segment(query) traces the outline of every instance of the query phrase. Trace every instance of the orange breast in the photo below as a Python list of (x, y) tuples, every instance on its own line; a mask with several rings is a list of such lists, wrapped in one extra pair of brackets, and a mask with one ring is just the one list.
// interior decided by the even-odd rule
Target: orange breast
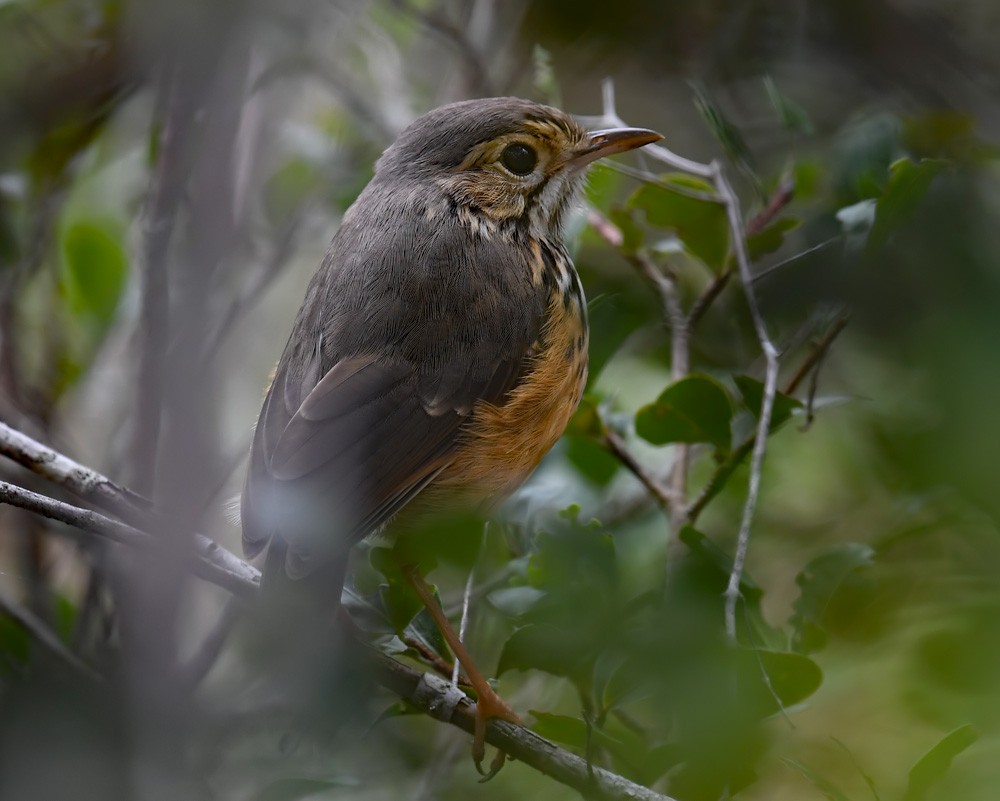
[(521, 382), (507, 397), (501, 407), (481, 402), (474, 410), (454, 460), (428, 489), (432, 495), (446, 490), (490, 503), (501, 500), (515, 490), (530, 474), (561, 435), (578, 405), (587, 377), (587, 329), (577, 297), (565, 300), (565, 291), (552, 293), (547, 317), (531, 367)]

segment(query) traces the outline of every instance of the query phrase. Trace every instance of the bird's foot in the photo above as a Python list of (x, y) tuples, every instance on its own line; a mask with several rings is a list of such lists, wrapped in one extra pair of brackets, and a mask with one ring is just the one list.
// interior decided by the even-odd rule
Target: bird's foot
[(520, 725), (524, 725), (522, 721), (510, 707), (487, 683), (484, 687), (477, 687), (478, 697), (475, 709), (475, 723), (473, 747), (473, 758), (477, 769), (481, 776), (480, 782), (486, 782), (495, 776), (504, 765), (506, 758), (506, 753), (499, 749), (487, 771), (482, 766), (485, 755), (485, 741), (487, 725), (490, 719), (502, 719)]

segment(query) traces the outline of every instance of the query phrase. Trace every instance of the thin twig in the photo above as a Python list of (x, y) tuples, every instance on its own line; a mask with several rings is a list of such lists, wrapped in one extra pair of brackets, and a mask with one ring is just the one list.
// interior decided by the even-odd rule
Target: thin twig
[(676, 499), (671, 490), (661, 484), (659, 480), (641, 465), (618, 434), (611, 429), (605, 426), (602, 444), (613, 455), (640, 481), (649, 493), (664, 510), (669, 511)]
[[(688, 514), (690, 522), (694, 523), (708, 504), (721, 490), (732, 473), (751, 451), (756, 439), (756, 431), (734, 448), (724, 462), (718, 466), (699, 495), (689, 507)], [(829, 349), (838, 335), (845, 329), (849, 318), (846, 314), (835, 321), (831, 328), (819, 341), (816, 346), (782, 390), (784, 395), (792, 395)]]
[(777, 349), (771, 340), (753, 288), (753, 275), (737, 200), (719, 163), (714, 162), (715, 184), (725, 200), (741, 280), (749, 310), (766, 363), (763, 397), (758, 422), (756, 440), (753, 447), (748, 488), (729, 580), (725, 595), (725, 625), (730, 640), (736, 641), (736, 603), (741, 596), (740, 587), (749, 545), (750, 530), (758, 498), (762, 472), (775, 397), (779, 365)]
[(48, 625), (30, 611), (19, 604), (0, 588), (0, 610), (12, 618), (19, 624), (36, 640), (52, 654), (91, 681), (103, 683), (104, 679), (96, 670), (82, 660), (66, 647), (56, 633), (51, 630)]
[[(676, 383), (688, 375), (690, 364), (690, 332), (689, 321), (682, 308), (676, 282), (672, 276), (659, 270), (646, 251), (640, 249), (630, 259), (654, 286), (660, 295), (664, 320), (669, 332), (671, 345), (671, 381)], [(675, 443), (674, 448), (674, 458), (669, 481), (671, 501), (669, 508), (669, 521), (671, 533), (671, 542), (675, 542), (685, 522), (685, 508), (687, 492), (687, 480), (691, 449), (688, 443)]]
[(298, 211), (282, 233), (269, 259), (250, 284), (237, 298), (233, 300), (221, 315), (218, 325), (210, 335), (204, 349), (203, 361), (208, 364), (215, 358), (235, 324), (242, 316), (254, 307), (274, 281), (288, 265), (302, 217), (307, 212), (304, 208)]
[(732, 276), (732, 270), (727, 267), (722, 272), (718, 273), (693, 304), (687, 316), (687, 325), (689, 336), (710, 307), (728, 284)]
[[(462, 598), (460, 622), (458, 634), (460, 640), (464, 643), (466, 638), (474, 582), (476, 570), (486, 545), (489, 528), (489, 522), (484, 523), (484, 528), (476, 558), (469, 572), (465, 585)], [(456, 659), (453, 664), (451, 680), (453, 686), (457, 686), (459, 681), (460, 667), (460, 662)]]
[(795, 184), (793, 178), (789, 176), (783, 179), (765, 207), (747, 222), (746, 229), (746, 236), (753, 236), (759, 233), (791, 202), (794, 197)]
[(808, 356), (799, 367), (783, 389), (783, 393), (789, 395), (795, 392), (804, 379), (817, 367), (824, 358), (833, 342), (846, 327), (850, 319), (849, 312), (840, 312), (826, 332), (816, 343)]
[(453, 45), (467, 69), (467, 84), (473, 96), (488, 96), (494, 94), (493, 86), (485, 64), (476, 47), (464, 31), (445, 17), (441, 12), (424, 10), (405, 0), (398, 0), (395, 4), (397, 9), (409, 15), (430, 31)]
[(800, 260), (805, 257), (828, 247), (844, 239), (843, 234), (837, 234), (817, 244), (790, 256), (758, 272), (754, 276), (754, 281), (757, 282), (769, 275)]

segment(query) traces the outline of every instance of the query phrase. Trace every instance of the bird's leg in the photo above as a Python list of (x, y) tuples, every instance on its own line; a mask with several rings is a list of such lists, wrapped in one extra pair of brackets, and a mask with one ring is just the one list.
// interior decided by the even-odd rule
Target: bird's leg
[(464, 669), (477, 695), (473, 749), (473, 757), (478, 770), (488, 778), (495, 774), (503, 764), (506, 755), (501, 751), (494, 760), (489, 771), (484, 771), (481, 766), (485, 753), (485, 738), (487, 721), (492, 718), (499, 718), (518, 724), (523, 724), (516, 714), (499, 696), (490, 685), (453, 629), (433, 593), (417, 569), (412, 566), (404, 566), (402, 572), (428, 610), (455, 656)]

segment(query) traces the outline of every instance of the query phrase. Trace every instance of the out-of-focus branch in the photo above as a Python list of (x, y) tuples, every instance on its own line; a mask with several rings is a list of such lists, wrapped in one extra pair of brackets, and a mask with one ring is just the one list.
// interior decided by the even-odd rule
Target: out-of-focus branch
[(184, 176), (183, 153), (186, 148), (187, 116), (188, 110), (177, 68), (172, 68), (162, 80), (164, 114), (157, 162), (150, 199), (146, 210), (142, 282), (142, 297), (139, 336), (141, 348), (138, 368), (136, 404), (130, 453), (133, 485), (142, 493), (151, 494), (154, 486), (156, 457), (160, 434), (165, 362), (169, 333), (167, 257), (180, 202)]
[[(578, 790), (588, 798), (604, 801), (674, 801), (609, 771), (589, 765), (581, 758), (544, 739), (527, 729), (504, 721), (492, 721), (487, 728), (486, 741), (505, 753), (558, 781)], [(379, 683), (422, 712), (472, 733), (475, 725), (475, 705), (447, 680), (415, 670), (377, 652), (373, 652)], [(110, 498), (135, 514), (136, 509), (129, 500), (141, 497), (67, 457), (43, 446), (0, 423), (0, 451), (71, 490), (77, 487), (95, 497)], [(84, 531), (109, 537), (121, 543), (143, 547), (155, 546), (155, 538), (122, 522), (0, 482), (0, 503), (10, 503), (63, 521)], [(254, 597), (259, 589), (259, 571), (215, 542), (202, 537), (197, 548), (201, 560), (193, 564), (199, 575), (240, 596)], [(239, 567), (230, 573), (223, 565)]]
[[(18, 507), (66, 524), (76, 529), (94, 534), (121, 544), (142, 548), (159, 547), (160, 540), (144, 531), (96, 512), (69, 504), (0, 480), (0, 503)], [(202, 538), (205, 542), (195, 546), (195, 552), (199, 559), (194, 562), (193, 569), (201, 577), (235, 594), (247, 597), (249, 593), (247, 586), (259, 584), (259, 571), (232, 554), (206, 538)], [(228, 566), (234, 558), (240, 563), (240, 567), (235, 570)]]
[[(39, 475), (63, 487), (78, 497), (111, 513), (137, 528), (155, 528), (158, 517), (146, 499), (95, 471), (44, 445), (0, 422), (0, 454), (4, 455)], [(193, 546), (196, 554), (220, 571), (219, 575), (231, 575), (252, 583), (259, 583), (259, 571), (202, 535), (194, 535)]]

